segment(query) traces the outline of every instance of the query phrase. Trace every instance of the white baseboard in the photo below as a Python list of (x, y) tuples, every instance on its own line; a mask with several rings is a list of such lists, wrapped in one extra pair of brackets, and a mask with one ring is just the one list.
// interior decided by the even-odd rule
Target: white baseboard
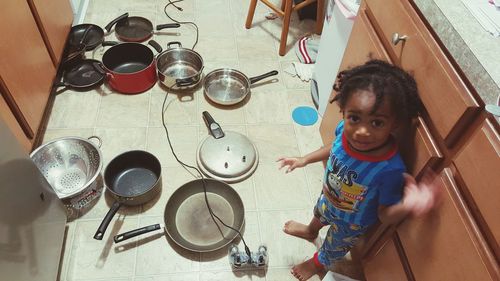
[(90, 0), (80, 0), (79, 3), (78, 8), (77, 6), (75, 11), (74, 9), (74, 18), (73, 25), (82, 24), (84, 21), (87, 9), (88, 9), (89, 1)]

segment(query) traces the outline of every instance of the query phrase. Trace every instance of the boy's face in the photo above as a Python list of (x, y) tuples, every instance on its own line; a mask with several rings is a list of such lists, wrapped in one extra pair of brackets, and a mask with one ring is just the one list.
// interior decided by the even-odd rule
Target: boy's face
[(344, 125), (344, 133), (348, 141), (353, 148), (361, 152), (368, 151), (381, 146), (386, 143), (391, 133), (397, 126), (395, 115), (387, 98), (384, 99), (377, 110), (372, 114), (372, 110), (375, 103), (376, 97), (372, 91), (360, 90), (351, 94), (343, 109)]

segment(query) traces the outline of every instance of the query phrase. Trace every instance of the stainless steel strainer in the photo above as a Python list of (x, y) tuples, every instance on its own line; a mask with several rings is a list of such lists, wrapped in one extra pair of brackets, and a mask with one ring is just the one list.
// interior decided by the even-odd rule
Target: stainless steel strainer
[[(57, 139), (47, 143), (33, 151), (30, 156), (35, 164), (44, 176), (55, 192), (60, 199), (64, 199), (73, 197), (85, 191), (96, 179), (99, 174), (102, 167), (102, 157), (100, 147), (102, 142), (99, 137), (93, 136), (86, 139), (78, 137), (66, 137)], [(97, 138), (99, 143), (98, 147), (87, 139)]]

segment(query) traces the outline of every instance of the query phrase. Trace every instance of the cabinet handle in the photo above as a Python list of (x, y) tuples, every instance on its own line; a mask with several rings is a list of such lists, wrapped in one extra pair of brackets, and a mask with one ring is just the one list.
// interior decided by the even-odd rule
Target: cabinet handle
[(392, 37), (392, 42), (395, 46), (396, 45), (401, 41), (407, 41), (405, 40), (409, 37), (406, 35), (399, 35), (398, 33), (394, 33)]

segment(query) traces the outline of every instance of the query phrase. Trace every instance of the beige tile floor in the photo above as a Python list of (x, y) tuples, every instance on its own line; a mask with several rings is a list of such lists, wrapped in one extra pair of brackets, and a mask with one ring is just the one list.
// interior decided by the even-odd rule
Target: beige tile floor
[[(201, 89), (187, 95), (169, 94), (165, 117), (176, 152), (183, 161), (194, 164), (196, 147), (208, 133), (200, 114), (206, 109), (227, 130), (234, 130), (246, 134), (256, 145), (260, 155), (260, 163), (254, 175), (241, 183), (232, 185), (244, 201), (246, 223), (244, 236), (252, 251), (260, 244), (266, 244), (269, 250), (269, 266), (266, 272), (257, 270), (232, 272), (225, 251), (207, 254), (189, 253), (169, 244), (163, 233), (148, 236), (123, 246), (117, 246), (112, 243), (112, 235), (151, 223), (163, 221), (163, 207), (174, 190), (194, 178), (175, 161), (169, 150), (166, 137), (161, 124), (161, 106), (166, 92), (157, 85), (147, 92), (136, 95), (125, 95), (114, 93), (105, 86), (89, 92), (66, 91), (57, 95), (50, 117), (44, 141), (65, 136), (98, 136), (104, 141), (101, 148), (105, 166), (117, 154), (134, 149), (148, 150), (157, 156), (162, 164), (163, 184), (160, 198), (141, 207), (122, 208), (111, 224), (102, 242), (92, 238), (112, 200), (103, 193), (92, 208), (73, 217), (67, 224), (67, 232), (59, 280), (167, 281), (174, 280), (294, 280), (289, 271), (291, 266), (311, 257), (316, 248), (313, 244), (284, 234), (281, 229), (285, 221), (292, 219), (307, 222), (311, 216), (313, 204), (321, 187), (322, 164), (315, 164), (286, 175), (278, 169), (276, 161), (278, 157), (304, 154), (320, 146), (319, 123), (308, 127), (299, 126), (292, 121), (291, 112), (297, 105), (312, 105), (309, 84), (282, 72), (290, 63), (297, 60), (292, 47), (297, 38), (314, 29), (314, 21), (299, 21), (296, 14), (292, 20), (288, 43), (288, 54), (283, 57), (278, 56), (279, 37), (281, 26), (281, 20), (268, 21), (263, 17), (270, 11), (259, 3), (252, 28), (246, 31), (244, 24), (249, 0), (186, 0), (177, 4), (185, 9), (182, 13), (170, 7), (169, 14), (179, 20), (194, 20), (199, 26), (200, 32), (198, 45), (195, 49), (205, 60), (205, 74), (214, 68), (227, 67), (237, 68), (251, 77), (275, 69), (280, 72), (273, 82), (254, 87), (250, 98), (240, 105), (223, 108), (208, 103)], [(91, 1), (85, 20), (103, 26), (112, 19), (124, 12), (149, 18), (155, 24), (172, 22), (164, 15), (163, 8), (168, 1), (132, 0)], [(193, 27), (183, 25), (180, 29), (155, 34), (154, 38), (164, 47), (168, 41), (179, 41), (189, 49), (194, 42), (195, 35)], [(86, 55), (99, 58), (104, 51), (100, 50)], [(115, 34), (110, 34), (107, 39), (113, 39)]]

